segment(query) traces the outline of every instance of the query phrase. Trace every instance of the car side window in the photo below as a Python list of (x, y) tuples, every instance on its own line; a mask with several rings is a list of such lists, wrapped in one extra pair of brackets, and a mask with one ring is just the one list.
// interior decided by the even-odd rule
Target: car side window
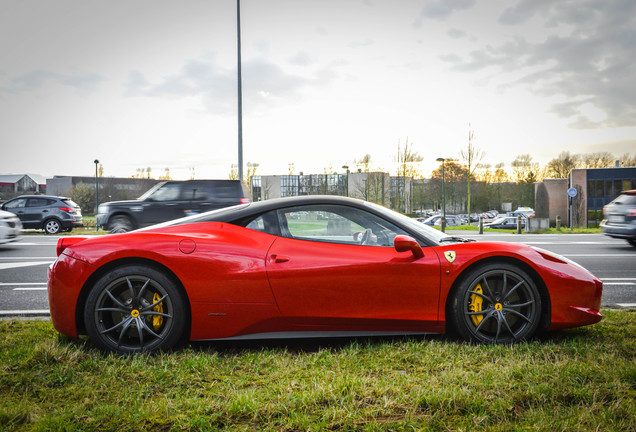
[(180, 189), (181, 191), (181, 185), (178, 183), (167, 183), (158, 189), (151, 195), (147, 198), (153, 201), (174, 201), (179, 199)]
[(27, 202), (27, 207), (42, 207), (46, 206), (50, 204), (49, 200), (48, 200), (44, 198), (29, 198)]
[(7, 209), (22, 208), (26, 207), (26, 202), (27, 202), (26, 198), (20, 198), (15, 200), (5, 203), (4, 208)]
[(357, 208), (338, 205), (310, 205), (278, 210), (278, 218), (282, 235), (294, 239), (343, 244), (385, 247), (393, 247), (393, 240), (397, 234), (408, 234), (389, 222), (369, 212)]

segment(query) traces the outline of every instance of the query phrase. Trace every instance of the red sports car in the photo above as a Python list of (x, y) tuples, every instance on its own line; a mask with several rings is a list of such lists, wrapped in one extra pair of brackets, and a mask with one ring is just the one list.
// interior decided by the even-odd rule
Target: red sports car
[(250, 203), (185, 218), (128, 233), (93, 237), (67, 237), (59, 240), (56, 261), (49, 269), (48, 289), (52, 322), (58, 331), (74, 338), (85, 332), (100, 349), (122, 353), (164, 350), (183, 340), (198, 340), (441, 333), (451, 331), (468, 340), (486, 343), (509, 343), (529, 338), (538, 332), (581, 326), (600, 322), (602, 282), (578, 264), (547, 251), (520, 244), (470, 241), (444, 234), (407, 217), (371, 203), (341, 197), (309, 196)]

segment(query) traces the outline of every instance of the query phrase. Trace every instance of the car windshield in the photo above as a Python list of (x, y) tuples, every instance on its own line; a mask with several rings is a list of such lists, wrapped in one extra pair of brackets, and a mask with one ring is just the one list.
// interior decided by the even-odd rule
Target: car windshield
[(151, 195), (158, 189), (166, 183), (164, 182), (157, 184), (151, 188), (139, 197), (137, 200), (145, 200)]
[(371, 207), (380, 213), (385, 215), (390, 219), (396, 219), (403, 224), (407, 226), (410, 230), (414, 231), (431, 240), (439, 244), (445, 238), (449, 237), (448, 235), (416, 220), (377, 204), (368, 202), (364, 204)]

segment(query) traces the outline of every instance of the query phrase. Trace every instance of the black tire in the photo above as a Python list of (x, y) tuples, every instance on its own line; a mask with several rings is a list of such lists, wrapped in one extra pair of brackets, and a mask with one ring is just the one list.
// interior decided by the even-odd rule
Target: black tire
[(52, 218), (44, 221), (43, 226), (43, 228), (46, 234), (49, 234), (54, 235), (60, 233), (62, 230), (62, 225), (60, 221), (56, 219)]
[(449, 311), (451, 323), (457, 334), (466, 340), (484, 343), (512, 343), (530, 338), (538, 328), (541, 318), (541, 296), (537, 287), (530, 276), (517, 266), (505, 263), (492, 263), (471, 270), (462, 280), (452, 298)]
[(133, 228), (133, 224), (129, 217), (123, 215), (119, 215), (113, 217), (109, 223), (109, 231), (112, 233), (123, 233), (131, 231)]
[(636, 247), (636, 240), (632, 239), (629, 239), (627, 240), (630, 245)]
[(139, 352), (152, 352), (160, 350), (167, 350), (174, 346), (183, 336), (187, 317), (186, 309), (183, 296), (174, 281), (162, 272), (150, 267), (138, 265), (126, 265), (108, 272), (92, 287), (87, 298), (84, 310), (84, 320), (87, 332), (93, 343), (101, 350), (125, 354)]

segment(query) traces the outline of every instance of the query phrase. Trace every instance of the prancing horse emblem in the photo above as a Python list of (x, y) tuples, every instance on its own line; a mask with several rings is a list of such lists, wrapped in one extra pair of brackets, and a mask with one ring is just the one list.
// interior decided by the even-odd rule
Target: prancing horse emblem
[(456, 252), (454, 251), (448, 251), (444, 252), (445, 259), (447, 259), (449, 263), (453, 263), (456, 257)]

